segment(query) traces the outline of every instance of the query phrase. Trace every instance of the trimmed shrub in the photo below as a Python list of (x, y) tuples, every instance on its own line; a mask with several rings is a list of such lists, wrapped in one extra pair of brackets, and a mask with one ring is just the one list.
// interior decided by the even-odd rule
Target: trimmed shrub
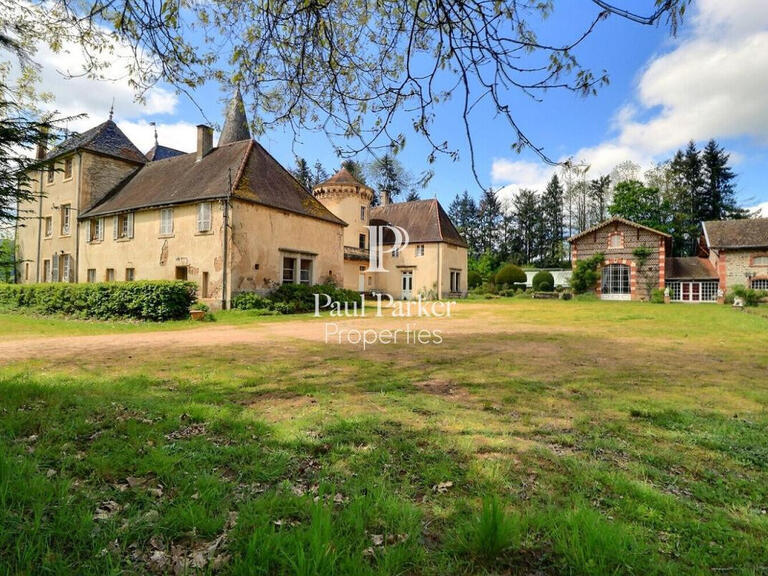
[(532, 286), (534, 291), (543, 292), (550, 292), (554, 291), (554, 277), (549, 271), (540, 271), (532, 278)]
[(244, 310), (252, 310), (256, 309), (267, 310), (272, 310), (274, 306), (271, 300), (255, 292), (240, 292), (233, 297), (231, 305), (233, 309)]
[(476, 288), (482, 284), (482, 276), (476, 271), (473, 270), (468, 272), (467, 281), (468, 279), (468, 285), (469, 289)]
[(495, 276), (495, 284), (500, 286), (503, 285), (512, 286), (516, 284), (525, 284), (527, 278), (525, 272), (518, 266), (511, 264), (507, 264), (498, 271)]
[(652, 290), (650, 298), (650, 302), (658, 304), (664, 304), (665, 302), (664, 290), (663, 290), (657, 288)]
[(570, 283), (573, 290), (576, 294), (580, 294), (594, 290), (595, 287), (600, 277), (598, 270), (604, 259), (604, 254), (598, 253), (590, 258), (582, 260), (578, 260), (575, 267), (574, 267)]
[(0, 285), (0, 308), (11, 309), (27, 309), (42, 314), (60, 314), (84, 318), (113, 319), (121, 318), (157, 321), (188, 318), (190, 306), (196, 302), (196, 286), (193, 282), (175, 281), (138, 281), (132, 282), (92, 283), (88, 284), (53, 283), (21, 285)]
[(298, 284), (284, 284), (271, 292), (268, 296), (277, 310), (277, 303), (289, 304), (292, 308), (290, 312), (281, 310), (281, 313), (304, 312), (313, 311), (315, 306), (315, 294), (323, 294), (328, 296), (334, 301), (362, 304), (361, 295), (356, 291), (339, 288), (329, 284), (308, 285)]

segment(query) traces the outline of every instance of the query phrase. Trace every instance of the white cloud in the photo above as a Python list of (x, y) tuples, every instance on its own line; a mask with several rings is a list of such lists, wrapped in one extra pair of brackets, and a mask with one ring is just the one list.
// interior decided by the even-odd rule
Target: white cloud
[(768, 218), (768, 201), (758, 204), (747, 209), (751, 212), (755, 212), (759, 211), (759, 216), (764, 218)]
[[(167, 124), (161, 123), (157, 124), (158, 139), (160, 144), (166, 146), (187, 152), (191, 152), (196, 149), (196, 126), (188, 122), (181, 121), (176, 123)], [(154, 144), (154, 128), (146, 120), (136, 121), (118, 121), (118, 126), (126, 135), (141, 151), (146, 153)], [(217, 141), (216, 134), (213, 142)]]
[(555, 169), (543, 163), (520, 161), (514, 161), (502, 158), (495, 158), (492, 163), (492, 180), (495, 185), (505, 185), (497, 192), (502, 199), (511, 199), (520, 188), (528, 188), (536, 190), (543, 190)]
[[(768, 108), (763, 101), (768, 89), (768, 3), (751, 0), (698, 0), (690, 22), (691, 31), (677, 42), (673, 49), (652, 59), (639, 77), (635, 100), (617, 111), (610, 122), (617, 136), (598, 144), (575, 151), (573, 159), (591, 164), (590, 174), (607, 174), (619, 162), (631, 160), (645, 167), (683, 146), (691, 139), (701, 141), (711, 138), (751, 138), (759, 145), (768, 146)], [(514, 179), (515, 185), (531, 186), (540, 181), (530, 163), (496, 158), (493, 173), (494, 179), (508, 175), (531, 175), (530, 183)], [(497, 164), (504, 169), (497, 172)]]

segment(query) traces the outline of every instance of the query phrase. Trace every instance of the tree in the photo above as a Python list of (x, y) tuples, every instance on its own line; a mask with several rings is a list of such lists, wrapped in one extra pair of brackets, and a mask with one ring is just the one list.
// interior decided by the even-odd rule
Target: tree
[(367, 169), (375, 189), (377, 193), (374, 198), (374, 205), (379, 203), (378, 194), (388, 193), (389, 199), (392, 201), (413, 187), (413, 179), (393, 154), (387, 153), (372, 162)]
[(606, 219), (607, 210), (610, 198), (610, 185), (611, 181), (610, 176), (602, 176), (597, 179), (593, 179), (590, 183), (589, 188), (589, 192), (591, 203), (592, 221), (596, 223)]
[[(500, 3), (494, 0), (472, 0), (456, 3), (433, 0), (400, 3), (328, 0), (324, 2), (245, 0), (212, 0), (208, 2), (161, 2), (157, 0), (33, 0), (28, 3), (0, 0), (0, 31), (14, 42), (45, 43), (59, 51), (66, 42), (82, 45), (87, 59), (83, 73), (101, 75), (119, 47), (133, 54), (129, 77), (141, 95), (158, 82), (167, 82), (186, 94), (211, 80), (238, 82), (256, 114), (252, 114), (255, 134), (281, 126), (297, 132), (324, 131), (331, 139), (346, 138), (348, 152), (387, 146), (396, 152), (405, 145), (406, 136), (395, 129), (406, 116), (413, 131), (430, 145), (429, 160), (441, 153), (458, 159), (457, 147), (434, 136), (433, 127), (455, 111), (442, 103), (456, 97), (472, 164), (474, 168), (473, 122), (482, 126), (490, 118), (501, 118), (511, 131), (515, 150), (529, 148), (548, 162), (550, 158), (521, 130), (509, 104), (516, 93), (541, 94), (556, 88), (582, 95), (593, 94), (609, 81), (606, 72), (594, 72), (576, 59), (576, 48), (611, 16), (650, 26), (663, 21), (674, 34), (690, 0), (654, 0), (655, 6), (648, 14), (633, 13), (602, 0), (584, 4), (585, 27), (567, 31), (565, 38), (539, 41), (536, 31), (555, 8), (555, 1)], [(487, 110), (490, 116), (474, 118), (480, 110)]]
[(0, 283), (4, 282), (8, 283), (14, 281), (15, 277), (15, 268), (16, 264), (15, 257), (15, 246), (13, 240), (6, 238), (0, 238)]
[(515, 198), (513, 203), (517, 227), (517, 233), (520, 248), (519, 259), (520, 263), (530, 263), (537, 259), (540, 253), (542, 232), (539, 202), (535, 192), (527, 189), (521, 189)]
[(478, 248), (481, 253), (490, 253), (496, 251), (498, 247), (499, 227), (502, 218), (501, 205), (495, 190), (489, 188), (484, 191), (478, 207), (477, 232)]
[(329, 175), (318, 159), (314, 164), (312, 174), (311, 187), (313, 188), (319, 185), (328, 179)]
[(457, 195), (451, 203), (448, 210), (449, 216), (459, 232), (467, 243), (469, 248), (469, 254), (470, 260), (477, 257), (482, 251), (480, 248), (478, 238), (478, 208), (473, 197), (465, 190), (461, 195)]
[(542, 254), (545, 265), (554, 266), (559, 265), (564, 258), (564, 251), (563, 247), (564, 233), (563, 225), (564, 219), (564, 191), (557, 174), (554, 174), (541, 197), (540, 205), (541, 217), (543, 221), (543, 249)]
[(417, 201), (420, 200), (420, 196), (417, 190), (415, 189), (410, 189), (405, 199), (406, 203), (407, 202)]
[(357, 181), (363, 184), (366, 184), (365, 170), (362, 164), (353, 159), (347, 159), (342, 162), (342, 167), (346, 169)]
[(702, 220), (716, 220), (732, 218), (742, 218), (747, 217), (747, 211), (738, 207), (735, 197), (735, 187), (734, 182), (736, 177), (728, 164), (729, 154), (712, 139), (707, 144), (702, 153), (702, 158), (704, 182), (702, 197), (702, 205), (698, 211)]
[(296, 159), (296, 167), (292, 172), (294, 176), (306, 189), (311, 190), (314, 184), (314, 179), (312, 171), (307, 162), (304, 158), (298, 157)]
[(612, 202), (609, 208), (610, 214), (662, 231), (668, 231), (670, 224), (670, 206), (662, 197), (658, 189), (644, 186), (641, 182), (633, 180), (619, 183), (616, 187)]

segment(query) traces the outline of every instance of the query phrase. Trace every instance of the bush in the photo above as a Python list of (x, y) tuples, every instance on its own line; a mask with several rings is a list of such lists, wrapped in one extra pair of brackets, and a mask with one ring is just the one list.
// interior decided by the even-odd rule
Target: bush
[(191, 305), (195, 303), (196, 286), (193, 282), (175, 281), (138, 281), (82, 284), (55, 283), (20, 285), (0, 285), (0, 308), (13, 309), (27, 309), (42, 314), (60, 314), (85, 318), (110, 319), (124, 318), (157, 321), (186, 318)]
[(498, 271), (495, 276), (495, 285), (506, 285), (511, 286), (515, 284), (525, 284), (527, 279), (525, 272), (519, 267), (512, 264), (507, 264)]
[(327, 295), (334, 301), (362, 304), (361, 295), (357, 291), (343, 289), (327, 284), (310, 285), (296, 284), (283, 284), (270, 293), (268, 297), (278, 311), (277, 303), (289, 304), (292, 308), (291, 312), (283, 312), (281, 313), (304, 312), (313, 311), (315, 306), (315, 294), (323, 294)]
[(725, 301), (732, 304), (735, 297), (739, 297), (744, 301), (744, 305), (747, 306), (753, 307), (758, 305), (762, 296), (761, 292), (751, 289), (749, 289), (742, 285), (734, 285)]
[(554, 291), (554, 277), (549, 271), (541, 271), (536, 273), (532, 280), (532, 287), (534, 291), (541, 292), (550, 292)]
[(482, 284), (482, 276), (476, 271), (473, 270), (469, 271), (467, 277), (469, 290), (475, 288)]
[(273, 302), (269, 299), (255, 292), (240, 292), (233, 297), (231, 305), (233, 309), (244, 310), (255, 310), (253, 309), (269, 310), (273, 310)]
[(594, 289), (599, 279), (598, 267), (602, 264), (604, 258), (603, 254), (599, 253), (590, 258), (582, 260), (578, 260), (572, 274), (570, 283), (573, 290), (576, 294), (581, 294), (590, 291)]
[(663, 290), (657, 288), (652, 290), (650, 298), (651, 303), (661, 304), (665, 303), (664, 289)]

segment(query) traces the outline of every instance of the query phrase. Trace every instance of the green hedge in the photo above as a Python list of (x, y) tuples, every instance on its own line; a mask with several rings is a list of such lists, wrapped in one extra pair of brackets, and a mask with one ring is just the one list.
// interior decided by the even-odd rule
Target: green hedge
[[(335, 301), (361, 304), (361, 295), (356, 291), (339, 288), (331, 284), (306, 285), (300, 284), (283, 284), (265, 296), (252, 292), (243, 292), (238, 294), (233, 298), (232, 307), (237, 309), (246, 310), (252, 309), (273, 310), (283, 314), (314, 311), (315, 303), (315, 294), (325, 294)], [(320, 299), (322, 305), (325, 299)]]
[(554, 291), (554, 277), (549, 271), (539, 271), (534, 276), (532, 280), (532, 287), (534, 291), (541, 292), (550, 292)]
[(42, 314), (61, 314), (85, 318), (112, 319), (124, 318), (157, 321), (186, 318), (190, 307), (195, 301), (196, 286), (193, 282), (173, 281), (138, 281), (132, 282), (93, 283), (85, 284), (55, 283), (20, 285), (0, 285), (0, 309), (26, 309)]
[(525, 285), (527, 280), (526, 273), (518, 266), (511, 264), (506, 264), (495, 274), (495, 284), (501, 286), (503, 285), (512, 286), (516, 284), (521, 284)]

